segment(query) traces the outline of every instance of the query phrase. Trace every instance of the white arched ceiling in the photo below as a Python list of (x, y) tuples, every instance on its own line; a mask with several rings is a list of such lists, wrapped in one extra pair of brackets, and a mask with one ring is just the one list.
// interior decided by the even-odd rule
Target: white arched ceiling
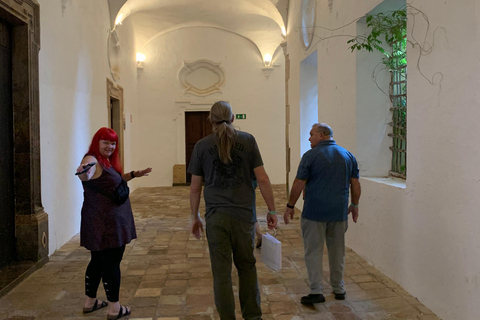
[(177, 29), (189, 27), (214, 27), (232, 32), (248, 39), (256, 45), (261, 55), (269, 54), (273, 56), (275, 51), (283, 40), (282, 31), (284, 24), (282, 16), (276, 6), (279, 0), (155, 0), (127, 0), (117, 13), (116, 19), (124, 20), (130, 18), (134, 26), (137, 51), (141, 51), (148, 42), (161, 35)]

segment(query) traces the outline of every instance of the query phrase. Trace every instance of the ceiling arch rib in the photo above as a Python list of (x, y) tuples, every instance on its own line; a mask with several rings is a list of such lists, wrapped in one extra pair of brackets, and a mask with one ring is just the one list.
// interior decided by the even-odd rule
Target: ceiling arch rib
[(129, 17), (132, 21), (135, 31), (136, 44), (138, 51), (154, 38), (171, 31), (191, 27), (204, 27), (209, 26), (228, 31), (246, 38), (254, 43), (262, 56), (268, 53), (272, 55), (283, 40), (281, 31), (284, 26), (282, 17), (272, 0), (179, 0), (128, 0), (120, 10), (118, 14), (117, 19), (121, 16), (123, 20)]
[(257, 50), (259, 54), (261, 54), (261, 50), (257, 46), (255, 42), (250, 39), (243, 36), (243, 35), (239, 34), (227, 29), (223, 28), (219, 26), (204, 24), (180, 24), (182, 25), (177, 25), (173, 27), (160, 32), (153, 36), (146, 42), (144, 46), (146, 46), (157, 38), (162, 36), (170, 32), (172, 32), (178, 30), (192, 28), (210, 28), (217, 29), (230, 33), (232, 33), (243, 38), (252, 43), (252, 44)]

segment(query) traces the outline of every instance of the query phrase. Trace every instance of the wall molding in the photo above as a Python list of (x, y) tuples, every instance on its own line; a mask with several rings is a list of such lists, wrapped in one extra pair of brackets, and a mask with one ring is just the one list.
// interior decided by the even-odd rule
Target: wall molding
[(118, 81), (120, 78), (121, 69), (120, 64), (121, 56), (120, 42), (117, 34), (115, 30), (109, 32), (107, 43), (107, 57), (111, 75), (114, 81)]
[[(203, 59), (192, 62), (184, 62), (184, 65), (178, 74), (178, 79), (181, 85), (184, 90), (184, 95), (189, 93), (198, 96), (206, 96), (215, 93), (221, 93), (221, 88), (225, 82), (225, 74), (223, 68), (219, 66), (222, 63), (217, 63), (206, 59)], [(213, 73), (218, 77), (218, 81), (214, 83), (208, 83), (204, 89), (195, 87), (195, 85), (188, 82), (188, 77), (192, 74), (202, 69), (205, 69)]]

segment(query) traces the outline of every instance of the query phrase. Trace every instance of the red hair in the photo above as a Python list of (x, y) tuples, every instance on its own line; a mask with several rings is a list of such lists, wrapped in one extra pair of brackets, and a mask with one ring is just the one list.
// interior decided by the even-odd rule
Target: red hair
[[(118, 154), (119, 153), (118, 148), (118, 136), (114, 130), (106, 127), (101, 127), (95, 134), (92, 139), (92, 141), (87, 154), (94, 156), (97, 160), (104, 168), (109, 168), (111, 165), (118, 172), (121, 174), (123, 173), (120, 161)], [(102, 156), (101, 156), (99, 148), (99, 144), (100, 140), (114, 141), (117, 145), (113, 153), (108, 160)]]

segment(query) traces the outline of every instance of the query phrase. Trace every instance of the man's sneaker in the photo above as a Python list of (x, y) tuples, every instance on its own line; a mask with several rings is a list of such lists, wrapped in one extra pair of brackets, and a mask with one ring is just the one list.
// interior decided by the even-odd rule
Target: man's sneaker
[(323, 294), (310, 294), (307, 296), (303, 296), (301, 299), (301, 304), (308, 305), (313, 305), (313, 304), (325, 302), (325, 298), (324, 298)]
[(345, 293), (335, 293), (335, 299), (338, 300), (345, 300)]

